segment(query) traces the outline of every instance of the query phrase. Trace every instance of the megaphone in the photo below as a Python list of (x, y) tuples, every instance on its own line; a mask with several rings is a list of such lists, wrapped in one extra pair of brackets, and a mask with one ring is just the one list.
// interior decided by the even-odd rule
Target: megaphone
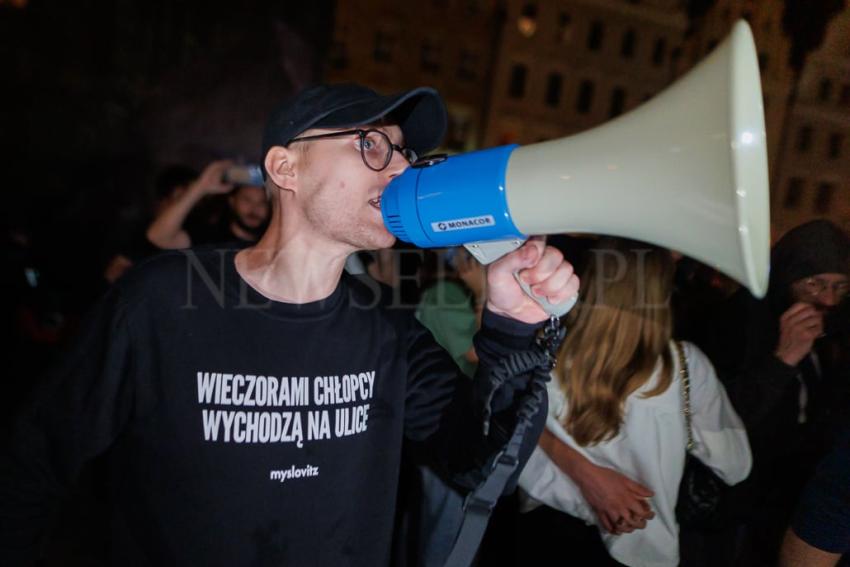
[(398, 238), (424, 248), (464, 245), (483, 263), (488, 263), (522, 244), (529, 235), (565, 233), (593, 233), (631, 238), (678, 250), (734, 278), (760, 298), (766, 292), (769, 264), (769, 210), (766, 141), (758, 63), (750, 26), (740, 20), (720, 46), (683, 78), (637, 109), (599, 127), (574, 136), (524, 146), (510, 145), (443, 158), (423, 160), (392, 181), (382, 195), (381, 204), (385, 226)]

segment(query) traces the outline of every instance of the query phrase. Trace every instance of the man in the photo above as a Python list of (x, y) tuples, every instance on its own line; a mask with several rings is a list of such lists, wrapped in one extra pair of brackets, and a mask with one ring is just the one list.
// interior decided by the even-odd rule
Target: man
[[(513, 407), (527, 383), (513, 379), (494, 394), (492, 435), (482, 439), (480, 414), (471, 400), (486, 397), (486, 379), (466, 380), (449, 357), (407, 310), (388, 309), (375, 283), (342, 274), (346, 256), (357, 250), (391, 247), (395, 238), (383, 226), (379, 202), (384, 188), (419, 155), (437, 146), (445, 131), (446, 109), (435, 90), (423, 88), (387, 98), (355, 85), (317, 87), (303, 92), (277, 110), (267, 124), (263, 149), (266, 184), (272, 199), (272, 220), (257, 245), (238, 252), (221, 250), (178, 252), (158, 257), (120, 281), (101, 304), (54, 383), (21, 419), (10, 448), (0, 460), (0, 516), (4, 558), (28, 557), (35, 546), (50, 495), (71, 483), (84, 461), (102, 454), (109, 470), (110, 562), (122, 565), (386, 565), (389, 561), (401, 445), (459, 486), (469, 488), (480, 480), (491, 456), (506, 439), (515, 419)], [(559, 252), (534, 240), (489, 267), (487, 308), (475, 343), (483, 373), (509, 353), (527, 348), (546, 313), (515, 284), (515, 269), (537, 295), (559, 303), (577, 293), (578, 282)]]
[(150, 256), (159, 252), (160, 248), (151, 243), (146, 234), (148, 225), (152, 222), (151, 217), (156, 218), (182, 198), (189, 187), (198, 177), (198, 172), (188, 166), (176, 164), (165, 167), (158, 174), (155, 181), (154, 202), (150, 212), (145, 215), (141, 222), (141, 226), (132, 227), (107, 262), (103, 276), (107, 283), (111, 284), (118, 280), (129, 268)]
[[(255, 243), (265, 228), (269, 213), (269, 205), (263, 188), (245, 185), (237, 186), (226, 181), (226, 171), (234, 164), (229, 160), (214, 161), (206, 167), (199, 177), (174, 199), (161, 209), (147, 230), (147, 239), (159, 249), (177, 249), (204, 244), (236, 243), (240, 248)], [(193, 223), (187, 223), (187, 219), (195, 207), (206, 197), (227, 194), (227, 209), (223, 218), (211, 223), (206, 219)]]
[(786, 532), (781, 551), (779, 566), (784, 567), (832, 567), (840, 563), (843, 555), (850, 560), (850, 479), (850, 421), (848, 421), (839, 437), (835, 447), (818, 467), (814, 476), (806, 486), (791, 526)]
[(817, 463), (830, 448), (839, 417), (850, 408), (848, 401), (846, 316), (840, 316), (841, 303), (849, 288), (850, 244), (846, 235), (831, 222), (816, 220), (792, 229), (778, 241), (772, 251), (770, 281), (766, 298), (758, 302), (744, 290), (739, 291), (709, 324), (708, 340), (703, 346), (724, 382), (732, 402), (747, 427), (755, 463), (749, 480), (733, 488), (727, 503), (732, 514), (748, 524), (745, 553), (753, 555), (747, 559), (774, 564), (781, 539), (803, 486)]

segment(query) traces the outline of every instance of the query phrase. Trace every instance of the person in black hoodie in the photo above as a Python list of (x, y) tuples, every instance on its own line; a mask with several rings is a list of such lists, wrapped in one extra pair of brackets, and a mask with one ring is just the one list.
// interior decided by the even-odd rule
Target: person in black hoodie
[[(9, 444), (0, 455), (0, 555), (7, 566), (33, 560), (51, 504), (72, 485), (84, 464), (99, 456), (105, 466), (109, 508), (108, 563), (118, 565), (291, 565), (376, 566), (389, 564), (402, 445), (454, 485), (469, 490), (485, 476), (517, 419), (516, 405), (529, 386), (528, 376), (517, 375), (492, 392), (487, 375), (506, 355), (528, 349), (547, 314), (516, 284), (516, 270), (536, 294), (559, 304), (577, 293), (578, 281), (560, 253), (535, 239), (489, 266), (487, 303), (475, 344), (480, 362), (476, 379), (467, 379), (410, 311), (392, 308), (379, 284), (342, 273), (345, 260), (354, 251), (390, 247), (394, 239), (381, 222), (380, 199), (383, 189), (419, 155), (436, 147), (445, 133), (446, 110), (437, 92), (427, 87), (385, 97), (357, 84), (308, 88), (280, 107), (270, 118), (262, 141), (267, 190), (271, 193), (273, 213), (269, 228), (255, 246), (242, 250), (186, 250), (159, 255), (118, 281), (96, 308), (65, 361), (18, 420)], [(527, 458), (542, 427), (545, 412), (539, 412), (520, 459)], [(483, 436), (480, 403), (492, 394), (490, 436)]]
[(846, 352), (848, 344), (846, 306), (842, 301), (848, 290), (848, 271), (850, 267), (850, 242), (844, 233), (829, 221), (816, 220), (797, 227), (783, 236), (772, 249), (771, 272), (767, 296), (757, 301), (744, 288), (732, 296), (714, 320), (709, 321), (706, 342), (701, 345), (714, 363), (732, 401), (748, 430), (754, 457), (753, 473), (746, 482), (732, 489), (722, 508), (737, 521), (746, 524), (743, 564), (774, 565), (781, 538), (805, 482), (811, 475), (815, 466), (830, 448), (838, 417), (849, 408)]

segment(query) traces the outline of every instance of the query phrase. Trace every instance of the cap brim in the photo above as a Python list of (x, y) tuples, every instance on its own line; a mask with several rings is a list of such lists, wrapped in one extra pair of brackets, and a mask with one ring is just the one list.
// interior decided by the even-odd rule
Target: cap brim
[(374, 98), (361, 102), (355, 102), (319, 117), (308, 127), (315, 128), (343, 128), (374, 123), (386, 116), (398, 123), (404, 136), (404, 145), (423, 155), (439, 146), (445, 135), (447, 124), (447, 114), (442, 99), (435, 89), (428, 87), (420, 87), (403, 93)]

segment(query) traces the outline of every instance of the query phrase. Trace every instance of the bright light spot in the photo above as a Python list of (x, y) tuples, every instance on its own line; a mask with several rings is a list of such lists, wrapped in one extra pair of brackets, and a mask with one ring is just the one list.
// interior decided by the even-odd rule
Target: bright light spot
[(518, 30), (523, 37), (529, 38), (533, 36), (536, 32), (537, 25), (535, 20), (533, 18), (526, 16), (521, 16), (518, 20), (517, 24)]
[(754, 135), (750, 132), (744, 132), (741, 136), (741, 142), (744, 144), (748, 145), (753, 143), (754, 139)]

